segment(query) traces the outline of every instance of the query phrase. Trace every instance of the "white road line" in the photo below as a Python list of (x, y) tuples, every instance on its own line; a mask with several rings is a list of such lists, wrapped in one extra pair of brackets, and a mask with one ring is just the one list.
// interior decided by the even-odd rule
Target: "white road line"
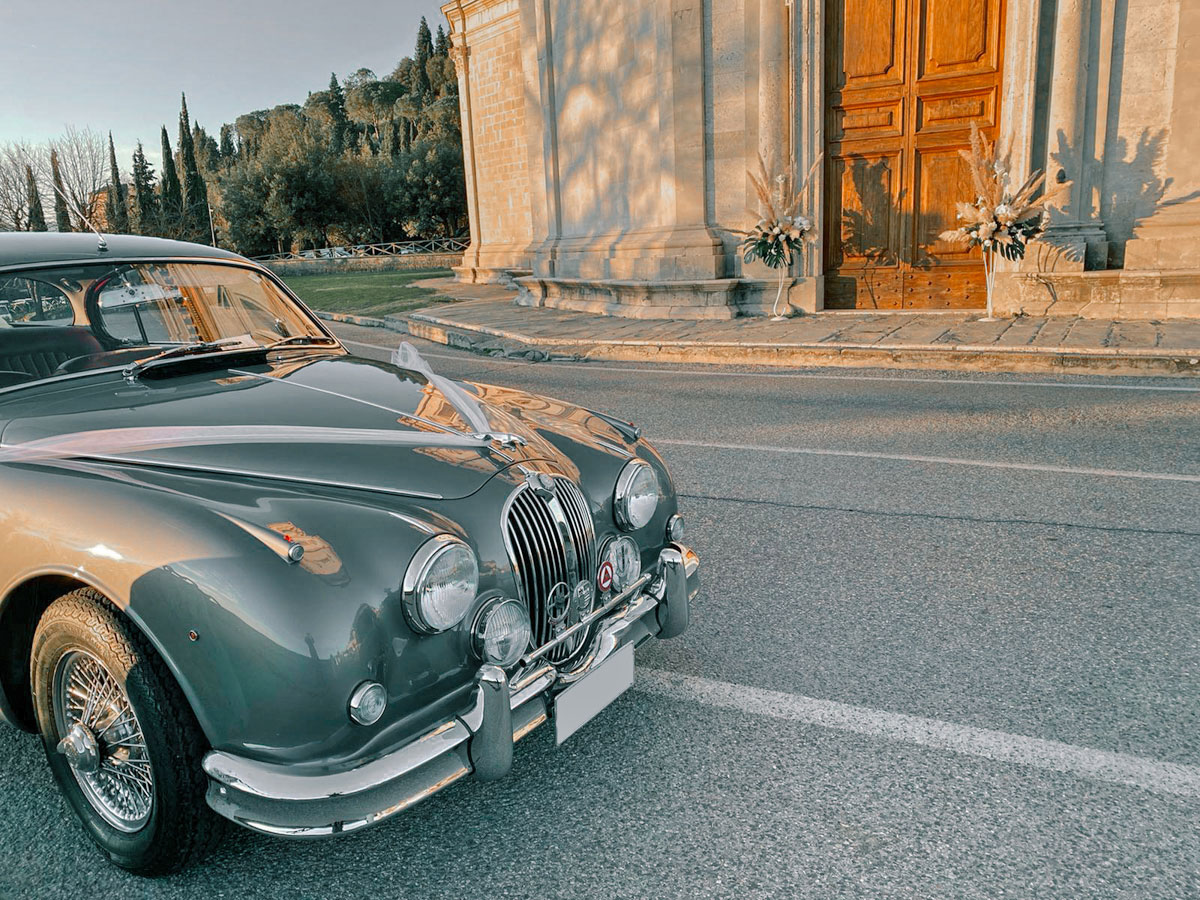
[(638, 667), (634, 689), (651, 695), (812, 725), (1003, 762), (1008, 762), (1166, 794), (1200, 798), (1200, 767), (1196, 767), (930, 719), (713, 680), (706, 678)]
[[(823, 380), (892, 383), (922, 383), (953, 386), (984, 386), (1030, 388), (1057, 388), (1188, 393), (1200, 393), (1200, 386), (1178, 385), (1160, 385), (1082, 382), (1010, 381), (994, 379), (952, 379), (912, 376), (889, 377), (827, 373), (745, 372), (707, 369), (654, 368), (551, 361), (540, 365), (581, 370), (662, 375), (675, 375), (777, 379)], [(529, 366), (530, 362), (499, 357), (481, 357), (492, 363), (520, 366)], [(341, 339), (343, 344), (391, 351), (392, 346)], [(422, 356), (428, 358), (469, 359), (463, 356), (422, 351)]]
[(1200, 475), (1066, 466), (944, 457), (799, 447), (721, 443), (652, 437), (650, 442), (656, 445), (691, 447), (709, 449), (819, 456), (861, 458), (977, 467), (1091, 476), (1200, 483)]

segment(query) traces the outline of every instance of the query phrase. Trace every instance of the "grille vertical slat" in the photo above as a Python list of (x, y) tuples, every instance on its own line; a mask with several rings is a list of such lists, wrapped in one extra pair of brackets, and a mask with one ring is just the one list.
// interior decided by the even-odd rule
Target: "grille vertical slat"
[[(595, 528), (585, 497), (576, 485), (564, 478), (556, 478), (554, 494), (543, 496), (527, 486), (520, 487), (510, 500), (503, 525), (506, 542), (522, 596), (529, 609), (535, 647), (543, 644), (555, 637), (547, 605), (549, 595), (554, 586), (563, 581), (571, 590), (580, 579), (594, 584), (597, 566)], [(586, 642), (587, 634), (583, 634), (548, 653), (549, 661), (559, 663), (569, 661)], [(573, 557), (575, 564), (569, 567), (568, 560)]]

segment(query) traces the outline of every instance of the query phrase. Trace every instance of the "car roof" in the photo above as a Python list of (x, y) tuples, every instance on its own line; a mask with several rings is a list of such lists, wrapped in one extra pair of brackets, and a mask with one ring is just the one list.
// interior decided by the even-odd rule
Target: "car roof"
[(91, 233), (23, 232), (19, 233), (0, 233), (0, 269), (20, 266), (53, 263), (81, 263), (113, 260), (207, 258), (245, 261), (244, 257), (226, 250), (205, 245), (159, 238), (127, 235), (104, 235), (108, 250), (101, 251), (96, 236)]

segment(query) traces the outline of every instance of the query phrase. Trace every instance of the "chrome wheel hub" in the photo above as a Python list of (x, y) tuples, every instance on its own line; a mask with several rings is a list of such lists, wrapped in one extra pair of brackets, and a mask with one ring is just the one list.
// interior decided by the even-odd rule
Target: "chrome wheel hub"
[(95, 774), (100, 769), (99, 747), (94, 735), (87, 727), (77, 721), (72, 725), (67, 734), (57, 745), (57, 751), (65, 756), (75, 771), (87, 774)]
[(58, 733), (63, 735), (56, 750), (68, 760), (73, 775), (91, 806), (111, 825), (121, 831), (129, 833), (139, 830), (149, 820), (153, 805), (154, 778), (142, 729), (123, 687), (101, 662), (85, 650), (67, 652), (59, 662), (54, 675), (53, 704)]

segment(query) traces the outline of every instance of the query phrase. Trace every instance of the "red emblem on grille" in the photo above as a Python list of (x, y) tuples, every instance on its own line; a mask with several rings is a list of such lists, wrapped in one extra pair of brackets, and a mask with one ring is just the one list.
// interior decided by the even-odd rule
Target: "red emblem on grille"
[(600, 565), (597, 576), (597, 587), (602, 592), (608, 591), (612, 586), (614, 574), (614, 569), (612, 563), (606, 560)]

